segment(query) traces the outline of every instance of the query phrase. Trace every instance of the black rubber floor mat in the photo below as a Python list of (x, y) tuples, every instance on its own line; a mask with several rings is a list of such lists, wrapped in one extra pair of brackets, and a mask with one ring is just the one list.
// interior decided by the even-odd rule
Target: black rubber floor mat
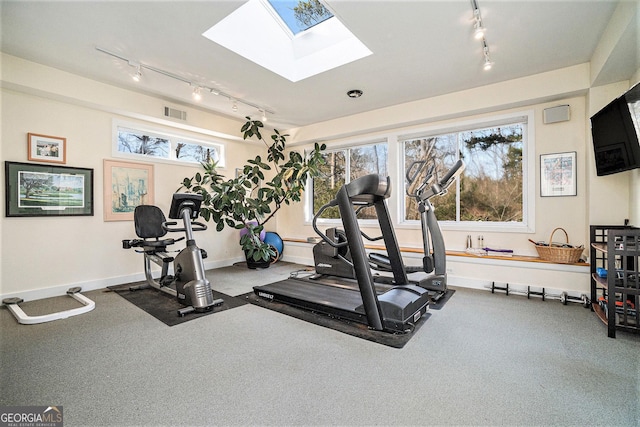
[(411, 332), (403, 333), (393, 333), (371, 330), (365, 325), (329, 316), (324, 314), (302, 309), (281, 303), (267, 300), (259, 297), (252, 292), (236, 297), (257, 306), (261, 307), (321, 326), (363, 339), (395, 348), (403, 348), (407, 343), (428, 319), (430, 316), (429, 312), (419, 320)]
[(247, 304), (246, 298), (234, 297), (214, 291), (214, 299), (224, 299), (223, 305), (214, 307), (209, 311), (189, 313), (182, 317), (177, 314), (178, 310), (185, 307), (176, 300), (176, 298), (155, 289), (144, 289), (133, 291), (128, 290), (133, 284), (127, 284), (123, 285), (111, 286), (107, 288), (116, 293), (136, 306), (169, 326), (174, 326), (198, 318), (237, 307)]
[(449, 300), (453, 295), (455, 291), (456, 290), (448, 289), (442, 297), (436, 302), (432, 301), (430, 305), (430, 309), (435, 310), (439, 310), (443, 308), (444, 306)]

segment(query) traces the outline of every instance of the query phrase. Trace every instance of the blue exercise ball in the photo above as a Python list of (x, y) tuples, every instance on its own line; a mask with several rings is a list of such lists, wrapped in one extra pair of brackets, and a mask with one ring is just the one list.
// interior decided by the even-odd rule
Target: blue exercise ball
[(277, 233), (273, 232), (265, 232), (265, 236), (263, 241), (268, 244), (274, 247), (277, 253), (277, 259), (280, 259), (282, 255), (284, 247), (283, 241)]

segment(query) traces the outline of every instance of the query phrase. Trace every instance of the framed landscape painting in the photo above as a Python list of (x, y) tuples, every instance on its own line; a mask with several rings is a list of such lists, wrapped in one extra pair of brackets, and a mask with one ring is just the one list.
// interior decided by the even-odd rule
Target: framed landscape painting
[(32, 133), (28, 133), (28, 160), (33, 161), (66, 164), (66, 138), (44, 135)]
[(93, 198), (93, 169), (77, 168), (62, 166), (12, 162), (5, 161), (5, 216), (10, 217), (49, 216), (92, 216), (94, 207)]

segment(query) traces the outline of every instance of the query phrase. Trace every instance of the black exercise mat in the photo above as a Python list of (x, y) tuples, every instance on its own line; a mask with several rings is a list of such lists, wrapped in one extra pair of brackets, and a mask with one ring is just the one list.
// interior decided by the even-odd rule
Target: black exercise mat
[(193, 312), (181, 317), (177, 314), (178, 310), (185, 307), (172, 296), (152, 288), (130, 291), (129, 288), (136, 284), (127, 284), (123, 285), (111, 286), (108, 289), (118, 294), (128, 301), (169, 326), (173, 326), (201, 317), (241, 306), (248, 303), (244, 298), (234, 297), (218, 292), (214, 291), (214, 299), (224, 299), (223, 304), (205, 312)]
[(453, 295), (456, 291), (448, 288), (444, 296), (440, 298), (437, 302), (431, 301), (430, 306), (429, 304), (430, 309), (437, 310), (441, 310), (444, 306), (449, 300)]
[(406, 344), (428, 319), (430, 316), (429, 312), (419, 320), (411, 332), (403, 333), (391, 333), (371, 330), (365, 325), (329, 316), (322, 313), (302, 309), (281, 303), (264, 299), (257, 296), (253, 291), (236, 297), (257, 306), (271, 310), (302, 320), (360, 338), (395, 348), (403, 348)]

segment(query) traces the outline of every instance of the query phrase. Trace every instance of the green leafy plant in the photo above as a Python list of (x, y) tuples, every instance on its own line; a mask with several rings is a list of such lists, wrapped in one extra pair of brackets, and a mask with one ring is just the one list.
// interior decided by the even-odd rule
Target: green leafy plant
[(204, 220), (215, 222), (217, 231), (222, 231), (226, 226), (240, 230), (246, 228), (248, 232), (241, 237), (240, 244), (249, 259), (267, 261), (276, 255), (271, 246), (260, 240), (260, 234), (264, 229), (264, 224), (269, 221), (282, 206), (300, 201), (308, 178), (317, 176), (324, 161), (322, 151), (326, 148), (325, 144), (315, 144), (313, 149), (305, 156), (295, 151), (285, 152), (287, 136), (274, 129), (269, 142), (263, 138), (261, 131), (265, 125), (246, 116), (247, 121), (241, 128), (244, 140), (254, 137), (265, 144), (267, 151), (266, 160), (258, 155), (253, 159), (249, 159), (235, 178), (228, 178), (218, 173), (217, 164), (212, 161), (201, 163), (203, 170), (198, 172), (192, 177), (184, 178), (178, 191), (185, 190), (203, 195), (203, 200), (200, 213)]

